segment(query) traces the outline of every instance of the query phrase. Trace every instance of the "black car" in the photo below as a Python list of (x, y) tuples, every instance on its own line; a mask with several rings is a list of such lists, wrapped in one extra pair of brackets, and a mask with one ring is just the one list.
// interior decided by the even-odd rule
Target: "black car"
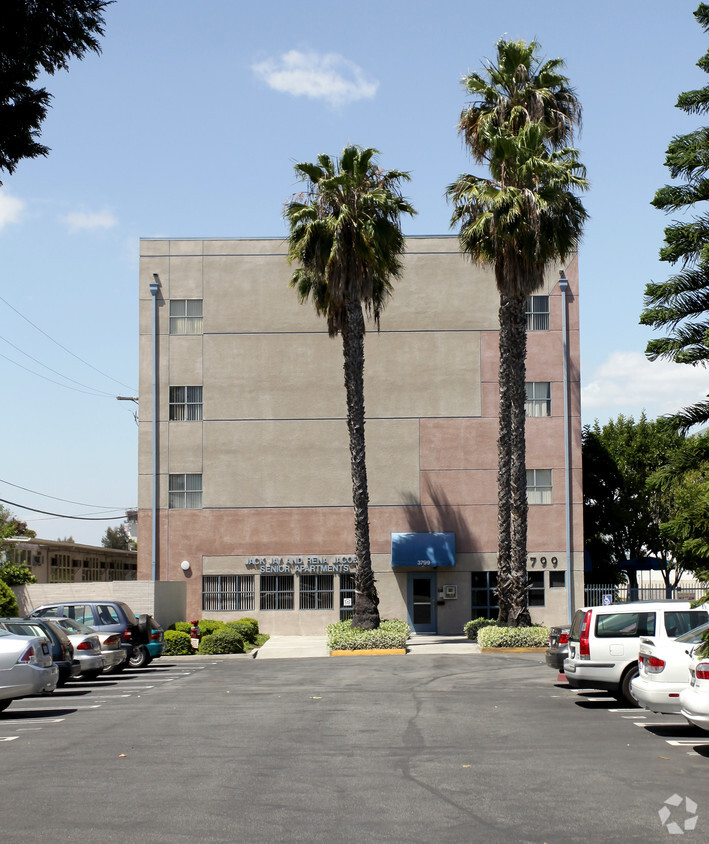
[(70, 678), (79, 674), (81, 670), (80, 662), (74, 659), (74, 650), (70, 640), (63, 629), (48, 619), (40, 618), (2, 618), (0, 622), (0, 627), (14, 634), (46, 637), (51, 642), (53, 662), (57, 665), (59, 672), (58, 686), (63, 686)]
[(550, 629), (549, 644), (550, 646), (545, 653), (546, 662), (549, 666), (554, 668), (561, 672), (564, 670), (564, 661), (568, 655), (568, 640), (570, 629), (570, 625), (551, 627)]

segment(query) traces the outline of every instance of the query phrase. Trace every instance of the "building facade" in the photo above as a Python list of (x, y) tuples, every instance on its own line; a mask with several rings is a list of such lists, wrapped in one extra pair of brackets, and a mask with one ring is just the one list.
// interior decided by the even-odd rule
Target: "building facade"
[[(341, 338), (329, 339), (324, 321), (288, 287), (291, 274), (283, 239), (143, 239), (140, 262), (140, 405), (138, 578), (186, 582), (188, 617), (257, 617), (264, 633), (322, 633), (328, 623), (349, 616), (353, 603), (354, 530)], [(475, 266), (460, 254), (456, 237), (408, 238), (403, 273), (382, 316), (380, 333), (370, 326), (365, 341), (366, 434), (372, 560), (383, 618), (407, 618), (417, 632), (460, 633), (465, 622), (480, 615), (495, 617), (497, 528), (498, 296), (492, 271)], [(575, 258), (565, 269), (569, 292), (561, 294), (558, 269), (548, 275), (540, 292), (529, 299), (527, 381), (528, 548), (529, 600), (533, 621), (562, 624), (583, 597), (583, 560), (577, 263)]]
[(132, 581), (137, 579), (137, 551), (121, 550), (57, 540), (46, 540), (20, 536), (7, 539), (8, 556), (13, 562), (27, 565), (39, 583), (44, 584)]

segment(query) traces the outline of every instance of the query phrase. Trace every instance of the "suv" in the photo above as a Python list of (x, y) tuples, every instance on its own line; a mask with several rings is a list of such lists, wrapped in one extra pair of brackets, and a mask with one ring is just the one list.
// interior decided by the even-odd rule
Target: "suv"
[(30, 617), (50, 618), (55, 617), (67, 617), (87, 625), (102, 633), (121, 633), (121, 647), (127, 651), (126, 660), (116, 671), (126, 666), (134, 668), (145, 667), (156, 657), (161, 655), (165, 647), (162, 628), (151, 616), (144, 614), (137, 617), (128, 605), (120, 601), (68, 601), (60, 603), (42, 605), (32, 610)]
[(564, 662), (564, 672), (571, 687), (607, 690), (615, 696), (625, 698), (631, 705), (638, 706), (630, 687), (632, 679), (638, 675), (638, 652), (641, 638), (651, 637), (657, 643), (675, 638), (709, 620), (709, 613), (704, 609), (692, 609), (690, 602), (666, 600), (616, 604), (581, 609), (576, 612), (569, 635), (569, 656)]

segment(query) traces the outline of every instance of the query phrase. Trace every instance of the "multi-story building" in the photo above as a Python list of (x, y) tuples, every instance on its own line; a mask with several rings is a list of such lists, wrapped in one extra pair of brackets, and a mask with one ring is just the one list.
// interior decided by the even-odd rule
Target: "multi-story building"
[[(324, 321), (288, 287), (291, 273), (282, 239), (145, 239), (141, 241), (140, 338), (139, 579), (186, 581), (188, 617), (257, 617), (265, 633), (323, 632), (326, 624), (352, 613), (354, 534), (341, 338), (329, 339)], [(403, 272), (377, 332), (372, 326), (365, 339), (366, 434), (372, 560), (384, 618), (408, 618), (418, 632), (458, 633), (473, 616), (495, 616), (497, 528), (498, 296), (492, 271), (474, 265), (460, 254), (456, 237), (408, 238)], [(560, 291), (558, 270), (548, 275), (542, 289), (529, 300), (527, 378), (528, 549), (529, 599), (533, 621), (562, 623), (583, 595), (583, 567), (577, 263), (565, 266), (569, 293)]]

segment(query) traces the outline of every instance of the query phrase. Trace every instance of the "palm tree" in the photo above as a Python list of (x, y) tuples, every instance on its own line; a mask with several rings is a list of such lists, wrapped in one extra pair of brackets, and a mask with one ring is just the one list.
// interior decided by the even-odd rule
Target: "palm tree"
[(460, 246), (474, 261), (493, 266), (500, 299), (500, 342), (498, 466), (498, 579), (499, 619), (513, 626), (531, 623), (527, 603), (526, 547), (527, 527), (525, 420), (526, 298), (542, 285), (545, 270), (555, 262), (564, 260), (575, 251), (587, 215), (574, 191), (586, 189), (585, 171), (576, 150), (566, 145), (580, 121), (580, 105), (566, 77), (559, 73), (564, 64), (558, 59), (543, 62), (536, 57), (537, 43), (498, 41), (496, 65), (488, 63), (485, 74), (471, 73), (462, 80), (466, 89), (474, 98), (461, 113), (459, 128), (475, 162), (488, 164), (491, 179), (462, 174), (446, 191), (455, 206), (451, 225), (460, 224)]
[(301, 302), (312, 301), (318, 314), (326, 318), (330, 338), (341, 334), (342, 339), (353, 496), (356, 558), (355, 582), (356, 596), (352, 626), (372, 630), (379, 626), (378, 598), (371, 564), (368, 510), (369, 503), (365, 452), (364, 363), (365, 312), (372, 317), (378, 330), (381, 312), (392, 293), (391, 279), (400, 275), (405, 242), (400, 223), (401, 214), (415, 214), (414, 209), (401, 194), (400, 183), (409, 180), (408, 173), (394, 170), (384, 171), (376, 163), (377, 150), (350, 145), (344, 149), (339, 159), (320, 154), (316, 163), (299, 163), (294, 166), (299, 179), (306, 183), (306, 191), (286, 204), (284, 215), (290, 227), (288, 245), (290, 262), (299, 264), (289, 284), (296, 289)]

